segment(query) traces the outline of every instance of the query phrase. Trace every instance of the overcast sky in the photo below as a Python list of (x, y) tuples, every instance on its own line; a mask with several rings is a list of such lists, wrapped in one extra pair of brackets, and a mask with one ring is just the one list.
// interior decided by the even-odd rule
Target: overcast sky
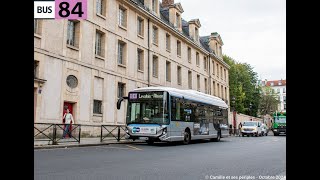
[(286, 0), (196, 0), (175, 0), (175, 3), (180, 2), (184, 10), (182, 17), (188, 21), (192, 19), (199, 19), (201, 24), (200, 32), (200, 36), (208, 35), (212, 32), (217, 32), (221, 35), (224, 45), (222, 49), (223, 53), (231, 57), (237, 61), (250, 64), (258, 74), (259, 78), (271, 80), (286, 79)]

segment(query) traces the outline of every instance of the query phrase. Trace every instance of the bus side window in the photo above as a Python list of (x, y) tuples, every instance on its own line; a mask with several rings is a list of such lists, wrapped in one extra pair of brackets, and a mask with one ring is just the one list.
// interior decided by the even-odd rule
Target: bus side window
[(173, 97), (171, 97), (171, 107), (172, 105), (171, 112), (172, 120), (181, 120), (182, 115), (183, 111), (181, 113), (181, 100), (180, 102), (179, 98)]

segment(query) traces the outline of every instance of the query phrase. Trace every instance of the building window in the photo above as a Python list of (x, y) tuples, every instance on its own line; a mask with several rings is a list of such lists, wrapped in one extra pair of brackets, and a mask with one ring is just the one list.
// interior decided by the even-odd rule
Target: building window
[(286, 93), (286, 88), (283, 88), (283, 93)]
[(213, 81), (213, 94), (215, 97), (216, 93), (216, 88), (215, 81)]
[(280, 93), (280, 88), (277, 88), (277, 93)]
[(220, 67), (220, 76), (222, 80), (223, 78), (223, 74), (222, 67)]
[(127, 64), (125, 62), (125, 58), (126, 52), (125, 54), (126, 47), (126, 43), (122, 42), (123, 41), (118, 41), (118, 64), (123, 65)]
[(34, 61), (34, 78), (39, 78), (39, 61)]
[(207, 58), (205, 56), (203, 60), (204, 60), (204, 70), (207, 71)]
[(191, 49), (192, 48), (188, 47), (188, 62), (192, 63), (191, 62)]
[(192, 72), (190, 71), (188, 71), (188, 85), (189, 89), (192, 89)]
[(144, 66), (144, 51), (140, 49), (137, 49), (137, 61), (138, 67), (137, 67), (139, 71), (143, 71), (144, 67), (143, 64)]
[(200, 53), (196, 52), (196, 65), (199, 66), (199, 54)]
[(72, 88), (76, 88), (78, 85), (78, 79), (73, 75), (69, 75), (66, 80), (66, 85), (67, 83), (68, 87)]
[(119, 9), (119, 25), (123, 27), (127, 27), (127, 10), (123, 7), (120, 6)]
[(156, 13), (157, 13), (158, 5), (158, 0), (152, 0), (152, 11)]
[(94, 77), (93, 92), (93, 113), (96, 114), (102, 114), (102, 108), (103, 92), (103, 85), (104, 79), (96, 76)]
[(41, 35), (41, 25), (42, 21), (37, 19), (34, 19), (34, 33), (40, 35)]
[(138, 35), (143, 37), (144, 35), (144, 20), (140, 17), (138, 17), (137, 20), (137, 29)]
[(286, 104), (284, 104), (284, 110), (286, 110)]
[(102, 114), (102, 101), (100, 100), (94, 100), (93, 113), (96, 114)]
[(219, 66), (217, 62), (216, 64), (217, 76), (218, 78), (219, 76)]
[(224, 71), (224, 80), (227, 81), (226, 70), (225, 68)]
[(106, 0), (96, 0), (96, 4), (97, 14), (104, 16), (106, 16), (106, 2), (105, 4)]
[(275, 83), (271, 82), (270, 85), (273, 86), (274, 84)]
[(180, 28), (180, 16), (177, 12), (176, 14), (176, 27), (179, 28)]
[(282, 84), (281, 79), (279, 82), (278, 80), (278, 85), (281, 86)]
[(220, 94), (220, 86), (218, 82), (217, 85), (217, 96), (220, 97), (221, 97)]
[(215, 51), (216, 55), (218, 55), (218, 44), (216, 43), (215, 49), (216, 53)]
[(169, 81), (170, 83), (171, 79), (171, 64), (168, 60), (166, 63), (166, 81)]
[(181, 85), (181, 67), (179, 66), (177, 66), (177, 77), (178, 85)]
[(212, 61), (212, 73), (214, 76), (215, 72), (215, 63), (216, 62)]
[(221, 85), (221, 96), (222, 100), (224, 96), (223, 93), (223, 85)]
[(167, 32), (166, 35), (166, 50), (169, 51), (171, 50), (171, 45), (170, 36)]
[(227, 88), (225, 86), (225, 100), (227, 101), (228, 100), (227, 97), (228, 97), (227, 94)]
[(179, 41), (177, 41), (177, 55), (181, 57), (181, 42)]
[(283, 100), (285, 104), (286, 102), (286, 96), (283, 96)]
[(207, 78), (204, 79), (205, 89), (205, 93), (208, 94), (208, 89), (207, 82)]
[(105, 34), (100, 31), (97, 31), (96, 34), (95, 50), (95, 54), (99, 56), (104, 57), (104, 50), (105, 52), (104, 43), (105, 45), (104, 38)]
[(125, 92), (125, 84), (123, 83), (118, 83), (118, 98), (120, 98), (124, 96)]
[(199, 31), (197, 27), (195, 27), (195, 40), (198, 41), (199, 39)]
[(80, 29), (79, 22), (77, 21), (70, 21), (69, 19), (68, 23), (67, 38), (67, 44), (72, 46), (77, 47), (79, 46), (79, 34)]
[(153, 77), (158, 77), (158, 57), (154, 55), (153, 58), (153, 62), (152, 66), (153, 72)]
[(197, 75), (197, 90), (200, 91), (200, 75)]
[(219, 52), (220, 56), (222, 56), (222, 49), (220, 45), (219, 47), (220, 51)]
[(157, 45), (158, 43), (158, 28), (155, 26), (153, 26), (153, 34), (152, 32), (153, 36), (153, 43)]

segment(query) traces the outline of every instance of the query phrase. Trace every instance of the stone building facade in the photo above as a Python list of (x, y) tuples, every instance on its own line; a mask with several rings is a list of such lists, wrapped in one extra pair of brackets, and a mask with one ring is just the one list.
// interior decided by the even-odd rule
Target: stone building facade
[(222, 50), (223, 42), (219, 34), (215, 32), (207, 36), (200, 36), (199, 31), (201, 24), (199, 19), (194, 19), (187, 21), (182, 18), (184, 11), (180, 3), (174, 3), (174, 0), (165, 0), (161, 3), (157, 0), (88, 0), (87, 20), (52, 20), (34, 19), (34, 123), (61, 123), (65, 106), (71, 108), (76, 124), (125, 124), (126, 107), (117, 111), (116, 104), (118, 97), (125, 96), (129, 91), (139, 87), (156, 86), (167, 86), (182, 89), (192, 89), (220, 97), (229, 104), (229, 81), (228, 76), (229, 66), (222, 60)]

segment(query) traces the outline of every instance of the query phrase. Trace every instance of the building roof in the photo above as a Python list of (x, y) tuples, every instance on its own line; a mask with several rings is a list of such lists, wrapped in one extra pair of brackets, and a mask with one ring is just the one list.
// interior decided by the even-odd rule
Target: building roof
[[(262, 81), (262, 84), (265, 86), (286, 86), (286, 80), (273, 80), (269, 81)], [(274, 83), (273, 84), (273, 85), (270, 84)]]
[(204, 36), (200, 37), (200, 42), (201, 46), (211, 53), (217, 54), (215, 52), (215, 51), (210, 48), (209, 44), (209, 40), (210, 36)]
[(177, 97), (186, 99), (199, 102), (202, 102), (206, 104), (218, 106), (224, 109), (228, 108), (228, 106), (221, 98), (193, 90), (182, 90), (174, 88), (168, 87), (146, 87), (142, 88), (134, 89), (134, 90), (130, 92), (136, 92), (155, 91), (164, 91), (168, 92), (171, 95), (173, 95)]
[[(161, 3), (160, 4), (160, 20), (173, 28), (177, 28), (173, 25), (175, 24), (170, 23), (169, 18), (169, 7), (163, 7)], [(199, 38), (200, 43), (200, 47), (201, 47), (210, 53), (212, 53), (216, 54), (215, 51), (210, 48), (208, 43), (209, 41), (209, 37), (211, 36), (204, 36)], [(181, 34), (186, 38), (194, 42), (197, 42), (190, 36), (189, 31), (189, 24), (187, 21), (182, 18), (182, 32)], [(136, 4), (144, 9), (148, 11), (152, 11), (144, 5), (143, 0), (129, 0), (132, 2)], [(220, 35), (217, 33), (215, 33), (211, 35), (215, 35), (221, 39)], [(182, 5), (178, 3), (174, 5), (178, 5), (181, 6)]]

